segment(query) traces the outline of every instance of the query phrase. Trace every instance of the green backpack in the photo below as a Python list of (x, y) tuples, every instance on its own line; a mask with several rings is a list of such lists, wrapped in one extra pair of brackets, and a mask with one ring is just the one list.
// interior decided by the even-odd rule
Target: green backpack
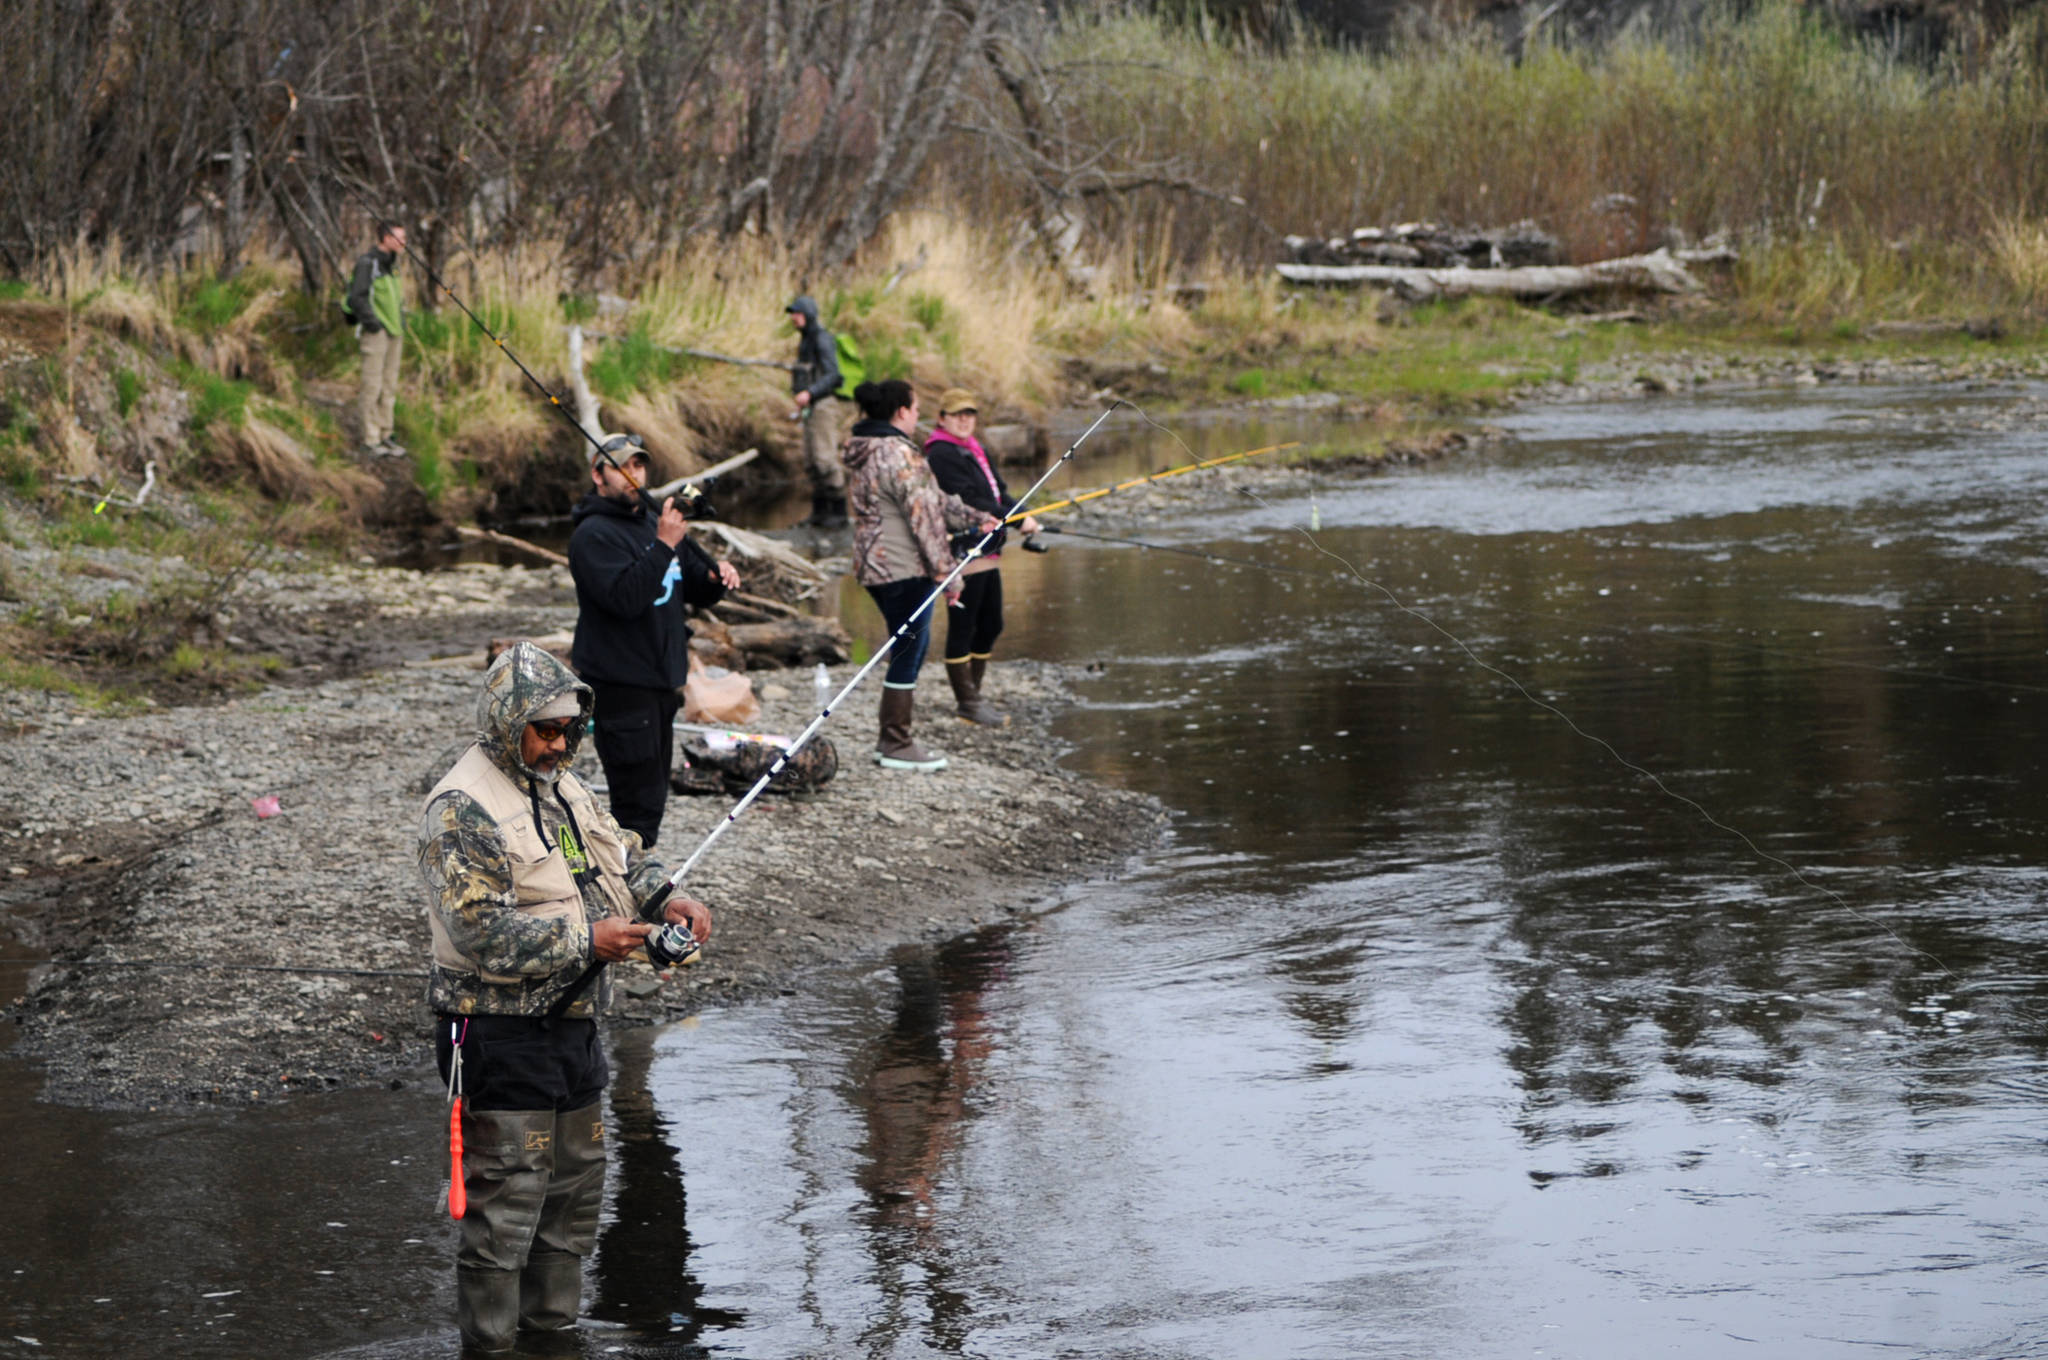
[(835, 336), (837, 358), (842, 382), (833, 395), (846, 400), (852, 400), (854, 389), (866, 379), (867, 373), (861, 350), (857, 342), (844, 332), (837, 332)]

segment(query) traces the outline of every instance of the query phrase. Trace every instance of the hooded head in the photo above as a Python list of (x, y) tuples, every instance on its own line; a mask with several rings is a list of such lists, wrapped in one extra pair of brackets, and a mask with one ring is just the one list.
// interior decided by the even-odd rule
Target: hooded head
[(804, 317), (803, 326), (807, 331), (815, 329), (819, 320), (819, 310), (816, 301), (807, 295), (801, 295), (792, 299), (785, 309), (786, 314), (796, 314)]
[(519, 641), (496, 658), (487, 670), (477, 712), (478, 742), (490, 759), (514, 779), (550, 783), (573, 763), (582, 739), (580, 734), (567, 742), (567, 749), (551, 770), (541, 770), (527, 763), (522, 754), (522, 739), (526, 726), (542, 716), (580, 717), (587, 723), (594, 700), (593, 691), (552, 654), (530, 641)]

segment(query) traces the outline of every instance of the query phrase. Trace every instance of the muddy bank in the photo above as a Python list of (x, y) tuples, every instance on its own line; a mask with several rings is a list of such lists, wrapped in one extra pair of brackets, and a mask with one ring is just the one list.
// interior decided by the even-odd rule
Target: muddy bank
[[(431, 1080), (422, 968), (428, 938), (412, 865), (418, 797), (442, 753), (467, 732), (481, 668), (474, 652), (220, 702), (111, 720), (70, 710), (59, 696), (40, 695), (34, 729), (0, 744), (0, 770), (21, 796), (0, 813), (0, 908), (52, 959), (10, 1011), (19, 1035), (9, 1054), (40, 1063), (53, 1101), (127, 1107), (273, 1101), (294, 1091)], [(828, 730), (843, 755), (837, 780), (807, 800), (764, 799), (720, 841), (693, 884), (718, 913), (717, 935), (703, 962), (663, 978), (631, 964), (615, 1022), (646, 1023), (790, 986), (808, 964), (880, 951), (907, 937), (949, 933), (1026, 909), (1053, 885), (1108, 871), (1158, 832), (1163, 816), (1152, 803), (1060, 771), (1045, 733), (1065, 694), (1057, 669), (1018, 663), (992, 673), (993, 696), (1014, 714), (1013, 726), (993, 733), (940, 720), (944, 676), (929, 666), (920, 696), (928, 735), (954, 758), (938, 776), (887, 776), (868, 763), (873, 696), (861, 691)], [(724, 797), (673, 800), (660, 847), (679, 860), (730, 805)], [(810, 716), (810, 685), (762, 675), (763, 729), (793, 732)], [(249, 800), (277, 796), (283, 815), (259, 819)], [(560, 622), (543, 609), (532, 632)]]

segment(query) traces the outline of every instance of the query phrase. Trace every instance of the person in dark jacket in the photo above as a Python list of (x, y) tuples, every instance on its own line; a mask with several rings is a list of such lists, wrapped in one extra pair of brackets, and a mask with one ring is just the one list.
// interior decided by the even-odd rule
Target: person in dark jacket
[(357, 259), (346, 298), (346, 312), (356, 327), (361, 365), (357, 404), (358, 425), (364, 452), (371, 456), (403, 456), (406, 451), (391, 439), (403, 344), (403, 291), (396, 270), (398, 256), (404, 249), (406, 235), (404, 227), (390, 224), (382, 229), (375, 247)]
[[(960, 596), (948, 603), (944, 666), (956, 700), (957, 714), (965, 721), (994, 727), (1007, 723), (1007, 716), (987, 703), (980, 693), (994, 644), (1004, 625), (999, 555), (1007, 534), (999, 530), (984, 553), (963, 568)], [(993, 461), (975, 437), (978, 414), (976, 398), (965, 389), (954, 388), (942, 393), (937, 427), (924, 445), (924, 455), (940, 488), (980, 512), (1003, 520), (1015, 511), (1016, 505)], [(954, 535), (949, 544), (956, 556), (964, 556), (979, 538), (979, 534)], [(1039, 531), (1038, 521), (1027, 516), (1019, 526), (1026, 535)]]
[(713, 605), (740, 582), (732, 564), (716, 562), (688, 538), (689, 525), (670, 497), (657, 517), (649, 514), (638, 489), (646, 484), (648, 460), (636, 440), (616, 435), (592, 454), (592, 491), (576, 506), (568, 555), (580, 610), (570, 658), (581, 679), (594, 690), (594, 744), (608, 784), (611, 812), (619, 825), (638, 834), (642, 846), (654, 847), (666, 805), (673, 754), (673, 722), (688, 675), (687, 605)]
[(810, 296), (798, 296), (789, 303), (785, 313), (800, 336), (796, 361), (791, 378), (791, 388), (802, 426), (803, 453), (812, 480), (813, 504), (809, 523), (821, 527), (840, 527), (847, 523), (844, 470), (839, 456), (840, 422), (836, 393), (843, 383), (836, 337), (821, 324), (817, 303)]

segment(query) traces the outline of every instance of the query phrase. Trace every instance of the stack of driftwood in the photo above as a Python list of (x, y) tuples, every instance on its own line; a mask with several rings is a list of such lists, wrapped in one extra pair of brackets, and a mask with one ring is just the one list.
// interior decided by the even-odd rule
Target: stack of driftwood
[(1357, 229), (1348, 236), (1326, 240), (1291, 235), (1284, 239), (1292, 263), (1322, 266), (1371, 265), (1439, 269), (1456, 267), (1491, 268), (1556, 265), (1561, 261), (1557, 240), (1527, 219), (1506, 227), (1487, 230), (1462, 230), (1435, 223), (1405, 223), (1390, 228), (1370, 227)]
[(728, 592), (718, 605), (695, 612), (692, 646), (709, 663), (737, 671), (843, 662), (851, 656), (849, 636), (837, 620), (802, 609), (848, 568), (844, 560), (815, 562), (774, 539), (715, 521), (695, 524), (693, 532), (708, 550), (735, 563), (746, 588)]
[(1686, 268), (1687, 263), (1727, 262), (1734, 254), (1724, 247), (1675, 253), (1667, 249), (1580, 265), (1562, 265), (1557, 241), (1533, 222), (1526, 221), (1488, 231), (1455, 229), (1432, 223), (1411, 223), (1388, 228), (1361, 228), (1347, 237), (1320, 239), (1291, 236), (1285, 239), (1291, 258), (1275, 266), (1283, 278), (1299, 284), (1383, 287), (1414, 302), (1481, 294), (1545, 302), (1598, 293), (1692, 293), (1700, 286)]

